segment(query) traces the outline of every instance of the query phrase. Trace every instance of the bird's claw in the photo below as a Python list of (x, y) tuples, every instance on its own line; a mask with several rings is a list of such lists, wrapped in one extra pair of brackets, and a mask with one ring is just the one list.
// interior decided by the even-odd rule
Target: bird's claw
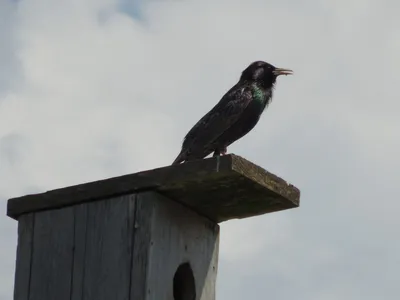
[(213, 153), (213, 157), (226, 155), (227, 153), (227, 149), (226, 147), (221, 150), (215, 150), (214, 155)]

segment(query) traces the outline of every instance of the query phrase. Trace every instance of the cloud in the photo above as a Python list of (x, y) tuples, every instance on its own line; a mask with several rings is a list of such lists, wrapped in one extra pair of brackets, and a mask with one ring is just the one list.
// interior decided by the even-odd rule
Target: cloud
[(18, 71), (19, 65), (17, 59), (15, 55), (15, 51), (17, 47), (17, 42), (15, 38), (14, 31), (16, 11), (15, 6), (11, 2), (7, 1), (0, 2), (0, 38), (2, 45), (0, 49), (0, 100), (10, 89), (15, 88), (14, 81), (18, 75)]
[[(179, 150), (184, 133), (237, 81), (241, 71), (252, 61), (262, 59), (279, 66), (293, 68), (296, 76), (279, 78), (273, 101), (258, 125), (248, 136), (231, 146), (228, 150), (243, 156), (300, 187), (302, 192), (300, 208), (249, 219), (222, 223), (220, 267), (218, 282), (218, 298), (235, 300), (258, 297), (262, 293), (271, 298), (290, 299), (297, 297), (308, 299), (373, 299), (385, 293), (385, 299), (395, 299), (399, 292), (396, 282), (399, 244), (394, 237), (400, 224), (396, 213), (399, 206), (396, 196), (400, 145), (398, 110), (397, 70), (400, 66), (398, 55), (400, 48), (399, 22), (395, 12), (399, 5), (392, 1), (323, 2), (313, 1), (247, 1), (137, 1), (135, 5), (113, 0), (67, 1), (34, 0), (14, 2), (0, 1), (0, 66), (0, 179), (1, 199), (134, 172), (170, 164)], [(7, 245), (2, 252), (0, 299), (11, 299), (16, 237), (16, 223), (4, 217), (0, 224), (2, 244)]]

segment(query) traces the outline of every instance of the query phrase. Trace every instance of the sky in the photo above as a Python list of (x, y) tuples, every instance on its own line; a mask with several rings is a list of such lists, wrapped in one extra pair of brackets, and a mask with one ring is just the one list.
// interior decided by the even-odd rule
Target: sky
[(400, 263), (398, 180), (400, 173), (400, 102), (398, 72), (400, 65), (400, 20), (397, 16), (400, 4), (391, 0), (318, 1), (314, 0), (247, 1), (125, 0), (0, 0), (0, 200), (3, 204), (3, 216), (0, 221), (0, 300), (12, 299), (17, 231), (17, 222), (5, 216), (8, 198), (169, 165), (177, 155), (184, 135), (221, 97), (238, 79), (242, 70), (255, 60), (264, 60), (276, 66), (293, 69), (295, 75), (278, 78), (273, 101), (254, 130), (228, 148), (228, 152), (242, 156), (290, 182), (302, 190), (299, 208), (221, 224), (220, 260), (217, 287), (217, 300), (267, 299), (350, 300), (399, 299), (398, 270)]

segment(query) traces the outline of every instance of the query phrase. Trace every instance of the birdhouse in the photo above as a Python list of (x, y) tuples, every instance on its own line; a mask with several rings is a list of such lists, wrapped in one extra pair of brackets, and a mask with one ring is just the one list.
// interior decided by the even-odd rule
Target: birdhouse
[(299, 190), (278, 177), (239, 156), (227, 155), (137, 173), (54, 190), (45, 193), (13, 198), (8, 201), (7, 214), (18, 221), (18, 239), (14, 295), (14, 300), (195, 300), (214, 300), (218, 265), (219, 227), (218, 223), (237, 218), (245, 218), (292, 208), (299, 206)]

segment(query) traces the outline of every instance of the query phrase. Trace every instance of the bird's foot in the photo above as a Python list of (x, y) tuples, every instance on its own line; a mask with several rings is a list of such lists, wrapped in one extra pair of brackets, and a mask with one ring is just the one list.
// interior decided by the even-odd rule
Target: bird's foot
[(217, 151), (216, 149), (213, 155), (213, 157), (226, 155), (227, 151), (227, 147), (226, 147), (221, 150), (218, 149)]
[(220, 156), (220, 152), (218, 151), (214, 151), (213, 156), (214, 157)]
[(225, 148), (221, 151), (221, 155), (226, 155), (227, 153), (227, 147), (223, 147)]

